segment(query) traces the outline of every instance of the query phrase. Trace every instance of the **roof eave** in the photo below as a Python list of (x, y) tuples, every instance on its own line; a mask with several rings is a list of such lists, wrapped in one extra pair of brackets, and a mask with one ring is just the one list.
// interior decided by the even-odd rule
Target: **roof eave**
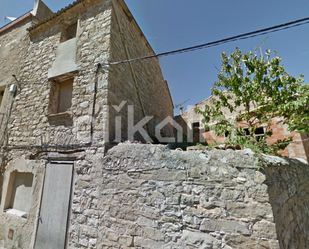
[(19, 17), (13, 21), (9, 23), (0, 29), (0, 34), (10, 29), (24, 21), (28, 19), (33, 17), (33, 14), (32, 16), (31, 11), (30, 11), (25, 14)]

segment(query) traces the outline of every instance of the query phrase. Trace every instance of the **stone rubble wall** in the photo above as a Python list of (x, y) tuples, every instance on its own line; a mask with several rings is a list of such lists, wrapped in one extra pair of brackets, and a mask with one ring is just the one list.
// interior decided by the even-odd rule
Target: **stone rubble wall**
[[(128, 103), (121, 109), (123, 140), (127, 140), (127, 128), (128, 105), (133, 105), (135, 114), (134, 126), (144, 117), (132, 77), (132, 73), (128, 64), (107, 67), (101, 66), (96, 76), (96, 64), (101, 63), (126, 59), (122, 38), (120, 34), (115, 14), (110, 0), (102, 1), (94, 0), (88, 3), (79, 4), (45, 24), (30, 32), (30, 44), (27, 43), (25, 59), (21, 61), (21, 88), (17, 95), (13, 106), (9, 131), (9, 146), (32, 145), (44, 145), (49, 144), (56, 145), (86, 143), (90, 141), (90, 122), (92, 118), (95, 83), (97, 75), (97, 85), (96, 104), (94, 110), (94, 139), (96, 144), (104, 144), (109, 138), (112, 142), (115, 138), (115, 116), (120, 116), (112, 105), (119, 105), (123, 99)], [(55, 126), (49, 120), (49, 115), (54, 114), (55, 98), (53, 98), (54, 81), (48, 78), (48, 72), (55, 62), (58, 46), (62, 40), (66, 27), (78, 20), (76, 62), (79, 72), (72, 74), (74, 78), (72, 104), (70, 111), (72, 118), (73, 127)], [(154, 123), (158, 124), (167, 116), (173, 116), (173, 107), (167, 85), (163, 78), (157, 58), (140, 62), (133, 63), (133, 67), (146, 115), (155, 117), (149, 123), (151, 135), (154, 135)], [(131, 59), (154, 53), (133, 19), (129, 20), (121, 6), (116, 3), (117, 12), (124, 31), (124, 35)], [(165, 134), (172, 134), (173, 130), (168, 127)], [(109, 131), (110, 136), (105, 135), (105, 131)]]
[(0, 34), (0, 83), (8, 84), (16, 80), (12, 77), (13, 73), (18, 79), (20, 76), (20, 67), (25, 58), (25, 54), (29, 45), (30, 41), (26, 31), (26, 28), (30, 27), (31, 23), (31, 19), (29, 18), (17, 25), (9, 31), (5, 31)]
[[(0, 85), (1, 91), (4, 91), (4, 95), (1, 102), (0, 115), (0, 139), (2, 135), (6, 138), (3, 134), (3, 130), (5, 126), (7, 119), (8, 111), (12, 96), (11, 92), (9, 92), (9, 88), (11, 84), (16, 84), (16, 79), (11, 75), (16, 75), (17, 79), (19, 79), (21, 74), (20, 69), (21, 65), (24, 60), (30, 40), (25, 29), (31, 26), (31, 19), (29, 18), (18, 24), (12, 28), (8, 31), (1, 32), (0, 37)], [(3, 183), (3, 179), (4, 169), (0, 166), (0, 203), (1, 205)], [(1, 151), (0, 164), (2, 164), (3, 156)], [(3, 226), (1, 225), (0, 231)], [(4, 224), (1, 222), (0, 220), (0, 224)]]
[(268, 185), (269, 196), (272, 207), (277, 230), (278, 237), (280, 244), (280, 248), (289, 248), (294, 249), (305, 248), (309, 248), (309, 223), (308, 219), (309, 215), (309, 168), (308, 164), (300, 164), (298, 160), (289, 160), (288, 162), (284, 160), (280, 160), (280, 161), (265, 169)]
[[(77, 163), (70, 229), (69, 234), (69, 248), (247, 248), (279, 248), (272, 208), (277, 201), (277, 197), (269, 201), (266, 175), (262, 172), (256, 170), (256, 159), (250, 150), (236, 151), (229, 150), (223, 151), (219, 150), (187, 152), (169, 150), (166, 146), (123, 143), (109, 150), (106, 157), (93, 151), (93, 156), (85, 154)], [(300, 205), (298, 211), (302, 212), (304, 207)], [(274, 167), (279, 167), (280, 163), (273, 163)], [(296, 166), (301, 167), (303, 163), (297, 162)]]
[[(109, 37), (111, 16), (110, 1), (103, 2), (95, 1), (84, 5), (80, 4), (73, 9), (68, 10), (65, 16), (61, 15), (55, 18), (47, 28), (45, 25), (43, 30), (38, 29), (31, 32), (31, 41), (26, 55), (27, 59), (23, 61), (21, 79), (21, 89), (18, 93), (15, 100), (12, 111), (11, 120), (9, 127), (9, 146), (26, 145), (36, 145), (55, 144), (60, 145), (90, 142), (90, 124), (92, 112), (95, 78), (95, 64), (109, 59)], [(76, 62), (80, 71), (74, 75), (72, 105), (69, 111), (72, 113), (73, 123), (72, 127), (50, 125), (48, 115), (52, 113), (50, 106), (53, 82), (48, 79), (48, 72), (56, 58), (57, 48), (60, 42), (62, 33), (68, 25), (78, 19)], [(98, 92), (97, 96), (95, 109), (94, 136), (97, 142), (104, 143), (104, 136), (107, 99), (107, 73), (99, 74), (97, 88)]]
[[(150, 136), (154, 136), (155, 126), (169, 116), (173, 119), (173, 105), (167, 84), (164, 80), (160, 67), (159, 62), (157, 58), (131, 62), (132, 70), (129, 63), (115, 65), (111, 65), (109, 69), (109, 94), (108, 99), (110, 107), (110, 125), (111, 135), (115, 133), (115, 116), (121, 116), (122, 120), (122, 141), (128, 140), (127, 116), (131, 114), (128, 110), (128, 105), (134, 105), (134, 125), (147, 116), (154, 116), (148, 123), (145, 128)], [(115, 10), (113, 9), (111, 32), (111, 56), (110, 61), (115, 62), (127, 60), (128, 58), (126, 54), (125, 45), (127, 48), (130, 60), (131, 59), (154, 55), (154, 53), (148, 42), (134, 20), (130, 13), (122, 8), (119, 1), (114, 1)], [(123, 100), (128, 102), (119, 112), (110, 105), (119, 106)], [(168, 126), (162, 131), (166, 134), (173, 135), (173, 129)], [(115, 136), (110, 136), (112, 141), (115, 139)], [(135, 76), (136, 82), (134, 82), (133, 73)], [(123, 36), (120, 32), (120, 28), (123, 32)], [(143, 113), (142, 106), (146, 114)]]
[[(68, 248), (210, 248), (271, 248), (308, 248), (308, 179), (309, 175), (308, 166), (299, 161), (266, 156), (267, 168), (263, 171), (257, 171), (257, 161), (251, 150), (235, 151), (231, 150), (191, 151), (185, 152), (169, 149), (163, 145), (149, 145), (126, 142), (115, 146), (106, 153), (104, 147), (96, 147), (82, 148), (78, 151), (70, 150), (57, 151), (23, 150), (8, 151), (5, 155), (5, 187), (12, 171), (27, 172), (34, 174), (34, 186), (29, 214), (27, 219), (4, 213), (0, 214), (0, 248), (33, 248), (37, 226), (37, 216), (39, 212), (40, 198), (43, 186), (44, 166), (53, 158), (60, 160), (74, 160), (74, 179), (68, 237)], [(8, 229), (14, 229), (14, 240), (8, 239)]]
[[(37, 218), (38, 216), (44, 178), (45, 168), (47, 161), (43, 160), (29, 160), (31, 153), (23, 151), (14, 151), (14, 153), (8, 153), (0, 159), (5, 161), (4, 181), (1, 185), (3, 184), (4, 188), (2, 193), (5, 198), (1, 198), (0, 203), (0, 211), (1, 209), (0, 218), (0, 249), (16, 249), (33, 248), (37, 226)], [(10, 214), (3, 212), (5, 208), (5, 203), (7, 198), (9, 182), (11, 181), (10, 177), (12, 172), (32, 173), (34, 177), (32, 188), (32, 196), (30, 202), (31, 206), (27, 218), (23, 218), (19, 216)], [(9, 230), (13, 230), (14, 234), (12, 239), (8, 238)]]

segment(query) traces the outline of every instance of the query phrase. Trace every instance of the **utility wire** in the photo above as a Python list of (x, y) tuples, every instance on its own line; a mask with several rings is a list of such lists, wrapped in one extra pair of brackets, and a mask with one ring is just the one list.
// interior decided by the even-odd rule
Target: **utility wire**
[[(283, 30), (303, 25), (309, 23), (309, 17), (300, 19), (290, 22), (274, 26), (267, 28), (246, 33), (231, 37), (211, 42), (203, 44), (190, 47), (177, 50), (161, 53), (149, 56), (142, 57), (126, 60), (115, 62), (103, 62), (97, 64), (103, 66), (123, 64), (124, 63), (154, 58), (158, 58), (171, 55), (189, 52), (216, 46), (235, 41), (239, 40), (243, 40), (263, 35)], [(90, 72), (94, 72), (97, 70), (92, 67), (94, 66), (88, 66), (90, 67), (81, 68), (78, 73), (85, 73), (86, 71)], [(41, 81), (22, 81), (21, 79), (20, 83), (45, 83), (45, 80)]]
[(122, 61), (105, 63), (107, 62), (99, 63), (103, 66), (104, 65), (116, 65), (124, 63), (136, 61), (153, 58), (155, 57), (158, 58), (171, 55), (189, 52), (198, 50), (210, 47), (216, 46), (230, 42), (240, 40), (242, 40), (275, 32), (303, 25), (309, 23), (309, 17), (301, 19), (300, 19), (290, 22), (258, 30), (246, 33), (231, 37), (211, 42), (203, 44), (185, 48), (167, 52), (157, 54), (149, 56), (141, 57)]

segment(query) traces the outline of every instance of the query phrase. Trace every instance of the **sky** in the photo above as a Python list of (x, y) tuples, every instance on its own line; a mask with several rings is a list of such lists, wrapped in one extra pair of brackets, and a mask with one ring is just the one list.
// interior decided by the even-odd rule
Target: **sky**
[[(124, 0), (156, 54), (161, 53), (214, 41), (249, 32), (309, 17), (309, 0), (262, 0), (258, 1), (246, 0), (192, 0), (188, 1), (180, 0)], [(309, 23), (301, 26), (240, 41), (236, 41), (221, 45), (192, 52), (169, 56), (160, 58), (159, 60), (164, 79), (168, 82), (173, 101), (175, 106), (183, 102), (184, 110), (210, 96), (213, 83), (217, 80), (218, 69), (221, 64), (220, 55), (223, 51), (229, 54), (239, 47), (244, 53), (250, 51), (266, 39), (261, 48), (263, 52), (267, 49), (278, 51), (277, 55), (281, 57), (283, 66), (290, 75), (297, 77), (301, 74), (305, 74), (305, 83), (309, 82)], [(0, 0), (0, 26), (7, 24), (9, 20), (4, 20), (5, 16), (18, 17), (32, 9), (35, 0)], [(73, 2), (68, 0), (45, 0), (44, 2), (54, 13)], [(174, 114), (179, 115), (179, 109), (174, 109)]]

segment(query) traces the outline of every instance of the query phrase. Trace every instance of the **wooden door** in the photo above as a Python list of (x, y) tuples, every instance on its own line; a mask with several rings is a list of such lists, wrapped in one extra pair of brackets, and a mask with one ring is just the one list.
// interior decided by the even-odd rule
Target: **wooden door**
[(46, 249), (50, 248), (55, 249), (64, 249), (66, 246), (67, 228), (70, 204), (72, 184), (73, 168), (73, 163), (65, 163), (61, 162), (59, 163), (54, 162), (47, 164), (46, 169), (44, 184), (39, 217), (38, 222), (38, 229), (35, 244), (35, 249)]

